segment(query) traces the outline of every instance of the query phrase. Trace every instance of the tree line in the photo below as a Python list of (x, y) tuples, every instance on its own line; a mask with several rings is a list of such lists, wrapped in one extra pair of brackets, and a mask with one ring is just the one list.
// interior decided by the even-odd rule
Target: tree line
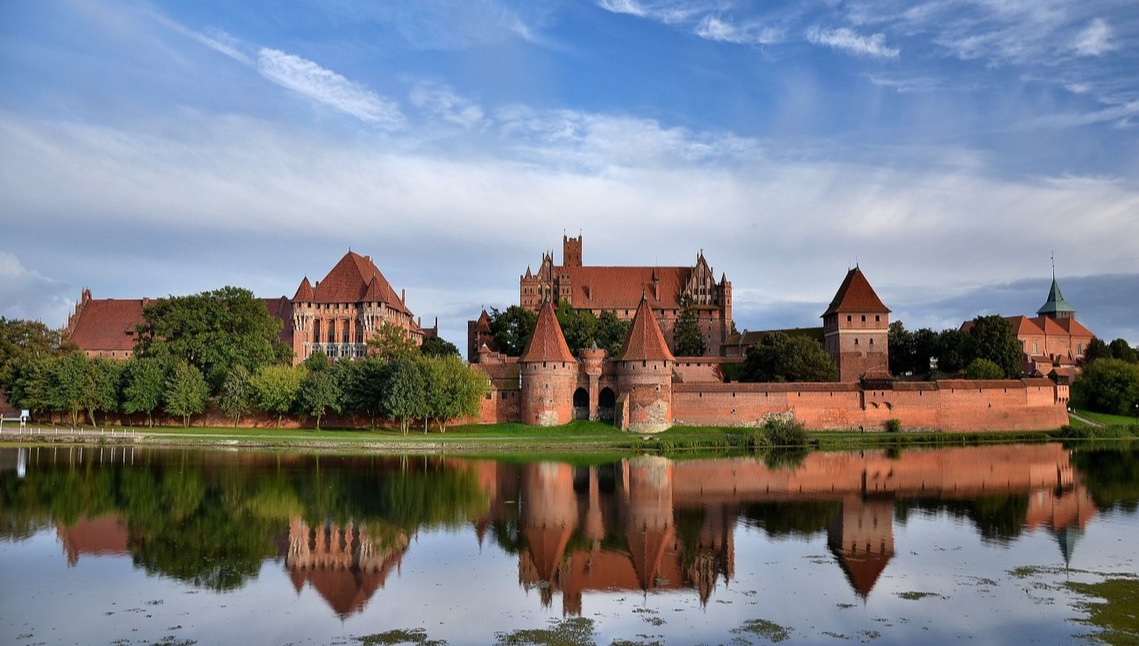
[(211, 403), (238, 425), (242, 417), (258, 414), (276, 417), (279, 425), (285, 415), (314, 420), (317, 428), (330, 413), (366, 416), (373, 428), (380, 419), (397, 422), (405, 433), (413, 422), (433, 423), (443, 432), (449, 420), (475, 415), (490, 385), (486, 376), (463, 363), (454, 344), (435, 338), (418, 345), (400, 328), (386, 323), (368, 343), (369, 356), (361, 361), (330, 362), (323, 353), (315, 353), (299, 366), (292, 366), (292, 350), (280, 339), (281, 324), (249, 290), (229, 287), (196, 295), (161, 299), (146, 306), (135, 334), (135, 354), (125, 361), (89, 357), (40, 322), (0, 319), (0, 382), (13, 406), (76, 425), (84, 418), (94, 426), (111, 416), (142, 417), (152, 426), (156, 415), (168, 415), (188, 426), (192, 417), (205, 412)]

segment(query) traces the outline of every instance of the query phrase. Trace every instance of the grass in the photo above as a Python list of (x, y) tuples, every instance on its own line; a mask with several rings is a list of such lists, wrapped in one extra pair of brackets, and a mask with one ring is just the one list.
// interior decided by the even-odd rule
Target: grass
[(1083, 409), (1075, 409), (1076, 413), (1082, 416), (1105, 425), (1130, 426), (1135, 425), (1139, 425), (1139, 417), (1110, 414), (1091, 411)]

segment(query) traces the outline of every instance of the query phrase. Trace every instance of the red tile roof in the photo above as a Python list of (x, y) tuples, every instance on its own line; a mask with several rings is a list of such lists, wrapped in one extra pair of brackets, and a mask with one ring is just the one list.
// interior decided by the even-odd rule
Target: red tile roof
[(540, 308), (534, 331), (529, 343), (519, 360), (523, 362), (576, 362), (566, 342), (552, 305), (548, 301)]
[[(381, 302), (397, 310), (411, 315), (389, 283), (369, 257), (349, 251), (334, 267), (323, 280), (318, 282), (315, 288), (311, 302), (326, 303), (342, 303)], [(304, 287), (307, 278), (298, 289), (298, 296)]]
[(856, 312), (889, 313), (890, 311), (879, 298), (858, 266), (849, 271), (834, 298), (823, 316), (843, 312)]
[(1085, 337), (1095, 337), (1094, 333), (1080, 323), (1073, 317), (1066, 317), (1068, 318), (1054, 319), (1055, 323), (1066, 330), (1068, 334), (1074, 337), (1084, 336)]
[(312, 302), (315, 298), (315, 294), (311, 284), (307, 276), (304, 277), (293, 298), (294, 301), (301, 302)]
[(681, 306), (679, 300), (692, 271), (692, 267), (614, 267), (584, 266), (580, 267), (561, 267), (557, 269), (559, 275), (568, 275), (572, 289), (572, 301), (575, 308), (618, 309), (631, 308), (640, 301), (643, 295), (647, 295), (653, 306), (659, 309), (677, 309)]
[(633, 319), (629, 334), (619, 360), (624, 361), (676, 361), (668, 346), (647, 298), (643, 298)]
[(81, 303), (76, 314), (69, 323), (68, 340), (81, 349), (87, 351), (133, 351), (136, 343), (135, 326), (143, 322), (143, 311), (144, 301), (140, 299), (97, 299), (85, 298)]

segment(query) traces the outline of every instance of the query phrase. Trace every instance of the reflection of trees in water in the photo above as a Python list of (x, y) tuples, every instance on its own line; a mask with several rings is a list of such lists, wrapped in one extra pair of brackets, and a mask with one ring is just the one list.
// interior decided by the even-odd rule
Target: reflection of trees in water
[(1116, 509), (1134, 514), (1139, 508), (1139, 443), (1133, 443), (1130, 451), (1107, 449), (1083, 450), (1078, 449), (1073, 452), (1073, 464), (1079, 472), (1082, 483), (1086, 486), (1097, 507), (1104, 510)]
[(763, 530), (771, 537), (806, 536), (826, 532), (832, 519), (842, 513), (842, 503), (838, 500), (823, 501), (813, 500), (795, 500), (797, 501), (744, 503), (740, 507), (741, 516), (745, 523)]
[(943, 511), (955, 518), (964, 518), (971, 521), (984, 541), (1005, 544), (1019, 537), (1026, 522), (1029, 504), (1028, 493), (1017, 495), (984, 496), (968, 500), (952, 500), (905, 498), (898, 499), (895, 504), (895, 519), (904, 524), (913, 510), (935, 514)]
[(287, 532), (290, 519), (301, 516), (315, 525), (329, 520), (345, 523), (352, 521), (382, 537), (414, 532), (424, 526), (454, 526), (486, 513), (490, 500), (470, 472), (446, 468), (439, 460), (419, 461), (411, 469), (404, 460), (301, 458), (284, 462), (240, 453), (220, 462), (192, 452), (146, 454), (129, 468), (119, 464), (40, 464), (22, 479), (9, 472), (0, 473), (0, 508), (5, 509), (3, 526), (13, 529), (4, 535), (18, 535), (30, 527), (75, 523), (78, 519), (114, 513), (123, 518), (129, 530), (129, 548), (136, 564), (148, 571), (216, 590), (234, 589), (257, 574), (263, 561), (278, 554), (277, 539)]

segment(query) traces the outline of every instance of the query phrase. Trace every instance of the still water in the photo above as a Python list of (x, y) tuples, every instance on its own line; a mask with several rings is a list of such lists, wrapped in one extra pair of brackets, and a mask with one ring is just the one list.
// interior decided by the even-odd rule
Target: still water
[(430, 457), (324, 456), (268, 453), (48, 447), (0, 450), (0, 644), (654, 644), (877, 643), (1063, 644), (1097, 635), (1093, 604), (1102, 600), (1078, 586), (1136, 577), (1139, 546), (1139, 451), (1075, 449), (1049, 444), (921, 450), (814, 453), (768, 464), (758, 458), (670, 459), (646, 456), (598, 465)]

